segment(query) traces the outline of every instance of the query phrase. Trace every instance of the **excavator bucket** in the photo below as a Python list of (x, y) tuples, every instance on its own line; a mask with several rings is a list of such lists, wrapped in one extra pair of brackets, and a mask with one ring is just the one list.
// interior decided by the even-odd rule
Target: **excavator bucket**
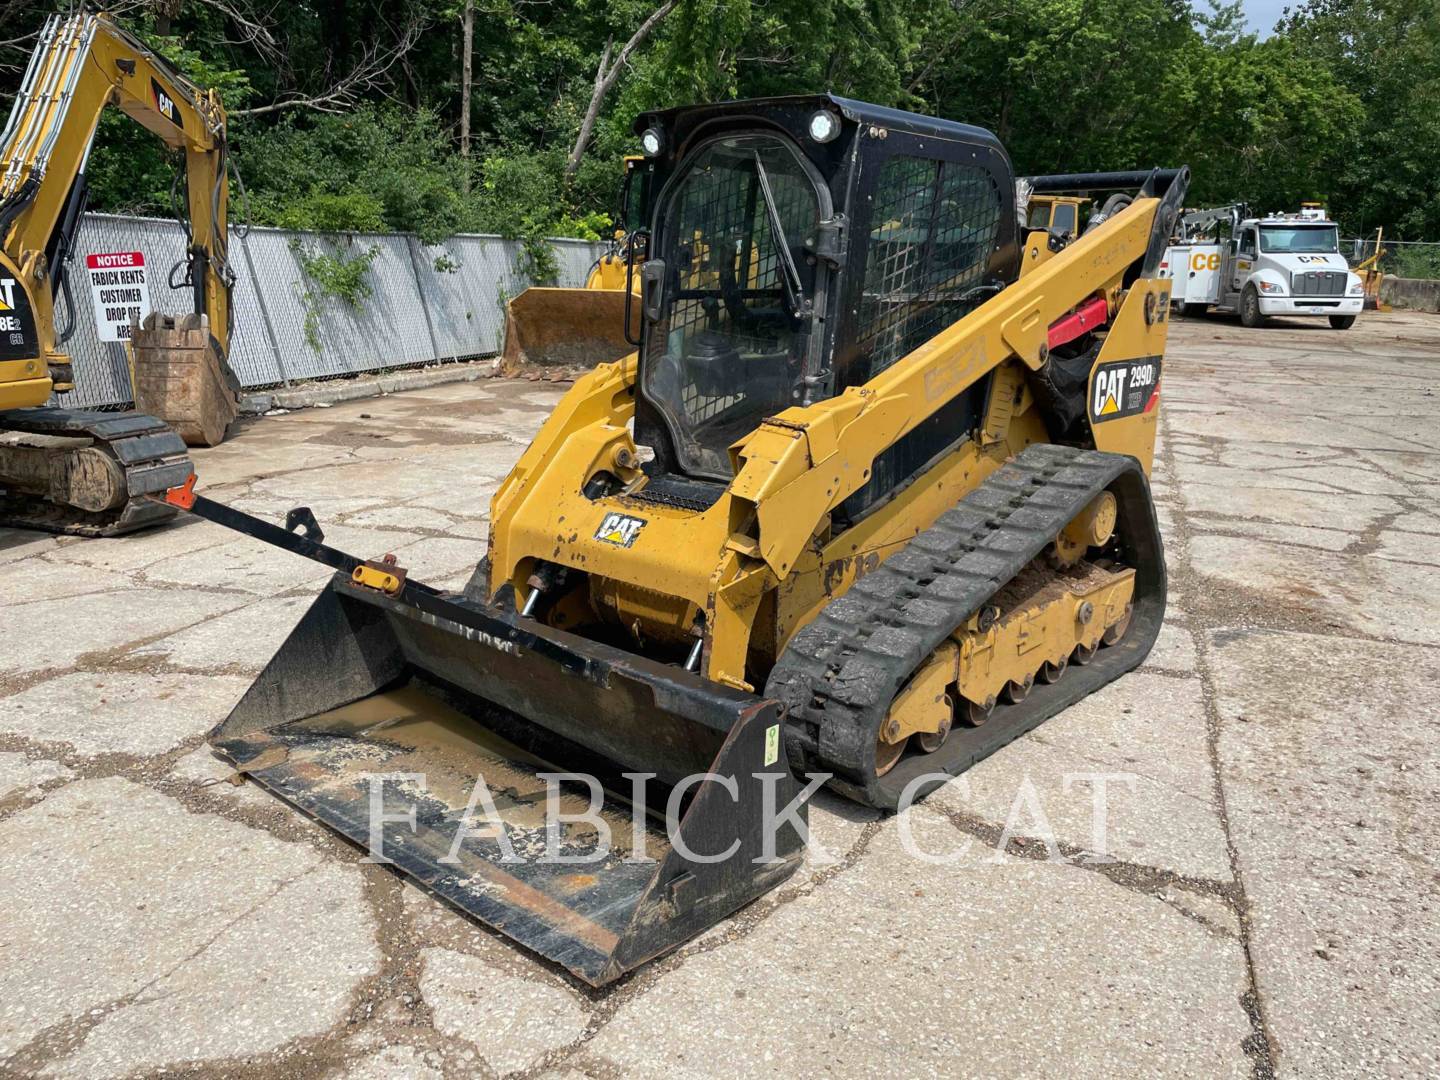
[(132, 334), (133, 383), (137, 410), (163, 418), (189, 446), (206, 447), (220, 445), (238, 413), (237, 386), (226, 370), (213, 343), (206, 315), (187, 314), (177, 317), (151, 312)]
[(802, 860), (804, 808), (782, 814), (801, 791), (783, 756), (776, 703), (460, 598), (406, 582), (396, 596), (361, 586), (342, 573), (324, 590), (248, 692), (209, 740), (241, 772), (402, 871), (434, 894), (597, 986), (697, 935), (792, 874)]
[(624, 328), (626, 291), (612, 289), (530, 287), (507, 303), (505, 336), (500, 373), (508, 377), (572, 377), (575, 372), (588, 370), (601, 363), (612, 362), (634, 351), (634, 346), (625, 341)]

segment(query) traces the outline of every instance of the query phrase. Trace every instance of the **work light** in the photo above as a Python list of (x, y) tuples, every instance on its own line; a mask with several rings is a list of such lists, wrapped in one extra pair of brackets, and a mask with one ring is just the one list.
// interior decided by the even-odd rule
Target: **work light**
[(809, 133), (811, 138), (818, 143), (825, 143), (830, 141), (838, 135), (840, 126), (837, 116), (827, 110), (820, 110), (813, 114), (809, 122)]

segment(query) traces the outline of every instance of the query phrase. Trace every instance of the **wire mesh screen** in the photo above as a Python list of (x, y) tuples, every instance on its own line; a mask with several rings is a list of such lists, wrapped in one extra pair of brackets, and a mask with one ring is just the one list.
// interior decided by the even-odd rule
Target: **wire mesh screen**
[[(242, 386), (253, 389), (295, 381), (495, 354), (503, 345), (504, 301), (530, 284), (519, 271), (521, 245), (495, 236), (456, 236), (434, 249), (405, 234), (330, 236), (255, 227), (244, 237), (230, 231), (230, 257), (237, 276), (232, 298), (234, 313), (229, 362)], [(58, 330), (74, 325), (65, 347), (72, 357), (75, 390), (51, 401), (74, 409), (128, 405), (133, 400), (124, 345), (100, 342), (84, 268), (86, 254), (137, 251), (144, 253), (152, 310), (177, 315), (191, 310), (194, 296), (188, 288), (169, 290), (168, 274), (185, 254), (185, 233), (174, 220), (91, 214), (82, 219), (71, 269), (73, 312), (62, 300), (56, 304)], [(354, 306), (317, 288), (302, 266), (301, 252), (371, 258), (365, 281), (371, 293)], [(556, 285), (580, 285), (603, 247), (586, 241), (552, 240), (558, 271)]]
[[(361, 372), (435, 358), (406, 237), (362, 234), (327, 236), (254, 228), (245, 241), (256, 275), (262, 283), (281, 367), (288, 379), (306, 379)], [(326, 294), (306, 267), (306, 261), (326, 258), (345, 264), (357, 259), (367, 260), (363, 294), (348, 298)]]
[[(905, 156), (890, 157), (878, 174), (858, 313), (856, 340), (863, 358), (856, 382), (887, 369), (980, 303), (966, 295), (984, 280), (1006, 202), (988, 171), (971, 165)], [(976, 425), (989, 381), (984, 380), (956, 397), (874, 459), (870, 480), (840, 506), (841, 518), (858, 519)]]
[(512, 262), (500, 238), (452, 237), (437, 246), (426, 246), (412, 240), (425, 301), (430, 308), (437, 347), (442, 357), (460, 358), (496, 352), (503, 346), (503, 302), (514, 287)]
[(783, 408), (804, 348), (792, 308), (813, 286), (814, 274), (805, 249), (814, 243), (819, 207), (813, 183), (787, 146), (772, 137), (758, 136), (723, 140), (705, 148), (675, 191), (663, 256), (668, 266), (670, 302), (664, 317), (652, 326), (649, 353), (656, 358), (649, 384), (653, 396), (678, 413), (687, 434), (679, 448), (689, 467), (717, 475), (728, 471), (727, 445), (760, 413)]
[(857, 345), (869, 358), (869, 376), (884, 370), (969, 311), (974, 304), (965, 294), (982, 281), (1000, 222), (1002, 195), (988, 171), (976, 166), (904, 156), (889, 158), (879, 173), (867, 250), (868, 254), (857, 318)]
[(595, 264), (601, 253), (602, 247), (589, 241), (573, 239), (555, 239), (549, 242), (555, 254), (557, 272), (555, 284), (564, 287), (576, 287), (584, 284), (591, 268)]
[[(498, 353), (503, 347), (505, 303), (531, 284), (520, 269), (525, 260), (522, 244), (496, 236), (461, 235), (448, 238), (440, 245), (426, 246), (412, 238), (412, 250), (419, 282), (430, 315), (438, 356), (445, 358), (465, 358)], [(556, 239), (549, 242), (555, 255), (556, 275), (552, 284), (559, 287), (583, 287), (590, 269), (603, 249), (600, 244), (581, 240)]]

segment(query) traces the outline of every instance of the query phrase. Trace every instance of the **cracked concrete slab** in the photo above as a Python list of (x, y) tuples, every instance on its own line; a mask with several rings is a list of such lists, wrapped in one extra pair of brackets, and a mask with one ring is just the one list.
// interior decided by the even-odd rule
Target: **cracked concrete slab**
[(4, 565), (53, 551), (59, 545), (59, 539), (50, 535), (28, 531), (0, 527), (0, 565)]
[(1230, 485), (1222, 487), (1193, 483), (1182, 486), (1181, 493), (1188, 511), (1202, 519), (1211, 516), (1265, 520), (1278, 523), (1340, 530), (1358, 533), (1401, 510), (1400, 504), (1387, 497), (1349, 494), (1338, 499), (1334, 492), (1306, 492), (1235, 485), (1233, 471)]
[[(1424, 444), (1413, 441), (1414, 428), (1404, 424), (1400, 434), (1388, 434), (1382, 425), (1330, 419), (1319, 425), (1310, 417), (1271, 416), (1257, 410), (1243, 413), (1228, 411), (1223, 414), (1223, 425), (1227, 437), (1253, 443), (1276, 443), (1291, 444), (1311, 441), (1319, 445), (1346, 448), (1352, 447), (1397, 452), (1411, 452), (1423, 449)], [(1218, 414), (1205, 407), (1194, 412), (1178, 409), (1169, 409), (1171, 429), (1203, 438), (1215, 434)]]
[(272, 657), (313, 601), (313, 597), (296, 596), (266, 598), (189, 627), (177, 633), (135, 648), (129, 655), (139, 660), (157, 660), (170, 666), (197, 671), (233, 671), (258, 673)]
[(568, 989), (552, 983), (512, 976), (480, 959), (443, 949), (426, 949), (423, 954), (423, 971), (419, 985), (433, 1016), (436, 1029), (445, 1035), (473, 1043), (488, 1066), (501, 1076), (541, 1064), (548, 1055), (578, 1038), (586, 1026), (586, 1011), (580, 998)]
[(37, 758), (31, 758), (20, 752), (0, 752), (0, 800), (15, 794), (34, 797), (42, 793), (42, 786), (56, 780), (65, 779), (73, 776), (73, 771), (58, 762)]
[(1248, 537), (1303, 548), (1311, 548), (1338, 553), (1343, 552), (1362, 541), (1359, 534), (1331, 529), (1233, 519), (1194, 518), (1189, 525), (1196, 533)]
[(1256, 976), (1286, 1076), (1436, 1075), (1440, 1070), (1440, 859), (1440, 824), (1431, 810), (1440, 803), (1440, 765), (1434, 687), (1440, 683), (1440, 653), (1433, 649), (1296, 633), (1218, 629), (1208, 634), (1221, 726), (1219, 749), (1232, 829), (1250, 902)]
[(401, 889), (403, 910), (410, 921), (415, 940), (424, 947), (472, 956), (510, 974), (523, 976), (544, 975), (548, 970), (542, 961), (528, 953), (516, 950), (503, 936), (464, 915), (411, 882), (406, 881)]
[(1143, 670), (1155, 670), (1173, 673), (1189, 674), (1195, 672), (1197, 657), (1193, 635), (1188, 629), (1176, 624), (1171, 614), (1167, 612), (1166, 622), (1161, 628), (1158, 638), (1143, 666)]
[(1335, 491), (1368, 495), (1398, 496), (1408, 493), (1408, 486), (1373, 468), (1357, 467), (1352, 464), (1330, 462), (1321, 464), (1274, 470), (1272, 475), (1279, 477), (1313, 479)]
[(409, 532), (448, 533), (457, 525), (457, 520), (441, 511), (421, 506), (400, 504), (383, 506), (345, 515), (345, 522), (350, 525), (360, 527), (390, 529)]
[[(1137, 672), (1113, 683), (1065, 710), (1023, 739), (1013, 742), (931, 796), (938, 806), (997, 827), (1011, 824), (1012, 835), (1043, 839), (1049, 835), (1073, 849), (1140, 866), (1202, 879), (1229, 881), (1230, 863), (1214, 794), (1200, 681)], [(1159, 744), (1166, 748), (1163, 756), (1152, 753)]]
[(487, 549), (484, 540), (431, 537), (420, 540), (396, 550), (397, 560), (418, 580), (428, 583), (445, 580), (461, 574), (467, 579)]
[(392, 1046), (383, 1048), (368, 1055), (361, 1060), (342, 1070), (329, 1074), (330, 1080), (445, 1080), (439, 1055), (410, 1046)]
[(0, 1055), (22, 1073), (75, 1076), (122, 1075), (169, 1065), (212, 1061), (271, 1050), (298, 1038), (319, 1035), (343, 1018), (351, 993), (379, 967), (375, 931), (355, 869), (326, 861), (309, 845), (281, 842), (262, 832), (210, 815), (189, 814), (179, 803), (125, 779), (78, 780), (0, 824), (0, 904), (7, 913), (0, 1012)]
[(118, 580), (105, 574), (97, 574), (72, 565), (58, 564), (46, 556), (26, 560), (24, 572), (7, 575), (5, 597), (7, 608), (84, 596), (101, 594), (130, 583), (123, 579)]
[[(278, 808), (278, 801), (252, 781), (233, 783), (238, 775), (234, 767), (215, 756), (208, 745), (203, 745), (195, 750), (181, 756), (176, 762), (169, 775), (193, 791), (204, 791), (237, 805), (252, 809), (273, 812)], [(308, 818), (297, 816), (295, 821), (317, 830), (322, 828)]]
[(1222, 586), (1231, 585), (1260, 592), (1278, 617), (1371, 635), (1433, 645), (1440, 644), (1440, 575), (1417, 573), (1413, 567), (1391, 560), (1308, 551), (1299, 556), (1294, 548), (1268, 542), (1210, 535), (1192, 536), (1188, 553), (1194, 570)]
[[(977, 842), (959, 864), (938, 867), (910, 856), (894, 822), (878, 836), (859, 863), (808, 895), (781, 906), (744, 936), (723, 947), (694, 954), (620, 1009), (584, 1049), (583, 1060), (635, 1077), (708, 1077), (718, 1068), (740, 1076), (839, 1075), (1048, 1075), (1163, 1075), (1250, 1076), (1250, 1064), (1240, 1045), (1250, 1030), (1239, 1000), (1246, 981), (1241, 951), (1156, 898), (1129, 891), (1090, 870), (994, 855)], [(917, 807), (910, 812), (914, 839), (927, 852), (952, 852), (968, 838), (933, 812)]]
[[(911, 816), (925, 850), (971, 849), (956, 865), (938, 867), (904, 854), (899, 823), (824, 793), (811, 808), (815, 845), (801, 874), (680, 950), (604, 991), (583, 991), (547, 963), (399, 880), (256, 786), (224, 783), (232, 771), (199, 742), (311, 601), (329, 572), (196, 522), (102, 543), (0, 532), (0, 911), (0, 1071), (8, 1075), (489, 1076), (516, 1068), (527, 1076), (983, 1073), (1350, 1075), (1436, 1073), (1433, 721), (1426, 688), (1434, 684), (1440, 461), (1435, 385), (1440, 318), (1401, 314), (1364, 319), (1347, 334), (1278, 325), (1256, 334), (1220, 319), (1172, 326), (1155, 491), (1172, 575), (1168, 622), (1144, 669), (1022, 739), (970, 774), (975, 798), (955, 802), (953, 788)], [(563, 388), (492, 379), (242, 423), (223, 447), (194, 450), (203, 491), (273, 519), (308, 503), (339, 546), (367, 556), (391, 549), (429, 583), (458, 588), (484, 548), (489, 498)], [(1033, 841), (996, 860), (994, 843), (1024, 781), (1061, 840), (1065, 862), (1047, 863)], [(1107, 848), (1125, 862), (1089, 863), (1094, 791), (1079, 772), (1131, 772), (1138, 785), (1111, 784)], [(1336, 406), (1359, 387), (1384, 405), (1359, 419)], [(1220, 382), (1246, 407), (1215, 404)], [(1022, 805), (1015, 832), (1035, 832)]]
[[(220, 526), (188, 515), (180, 515), (171, 522), (146, 532), (144, 544), (137, 544), (127, 537), (93, 539), (67, 537), (60, 540), (55, 549), (46, 555), (46, 561), (67, 567), (67, 573), (81, 577), (86, 576), (79, 566), (129, 575), (165, 558), (215, 547), (234, 538), (234, 533)], [(104, 581), (103, 577), (89, 575), (93, 580)]]
[[(1207, 485), (1224, 489), (1234, 478), (1234, 465), (1223, 459), (1228, 455), (1223, 451), (1219, 456), (1222, 460), (1216, 460), (1216, 455), (1208, 451), (1190, 456), (1177, 456), (1172, 460), (1173, 472), (1180, 491), (1195, 485)], [(1257, 467), (1246, 476), (1256, 490), (1266, 491), (1312, 492), (1322, 494), (1333, 494), (1333, 489), (1319, 482), (1269, 472)]]
[(211, 676), (199, 679), (189, 675), (86, 671), (62, 676), (0, 700), (0, 731), (44, 744), (68, 744), (77, 754), (88, 756), (109, 753), (148, 755), (163, 753), (204, 732), (224, 718), (248, 686), (250, 679), (230, 676)]
[(169, 634), (246, 603), (247, 598), (236, 594), (140, 587), (115, 588), (112, 584), (109, 590), (73, 599), (53, 599), (6, 606), (4, 619), (0, 621), (0, 678), (71, 667), (85, 657), (114, 650), (158, 636)]
[(1435, 532), (1422, 534), (1411, 532), (1388, 531), (1380, 535), (1377, 549), (1373, 552), (1376, 557), (1425, 566), (1440, 568), (1440, 529)]

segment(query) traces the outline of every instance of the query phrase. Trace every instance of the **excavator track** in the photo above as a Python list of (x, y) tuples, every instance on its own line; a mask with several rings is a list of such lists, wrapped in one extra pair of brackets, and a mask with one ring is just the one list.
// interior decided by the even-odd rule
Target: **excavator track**
[[(78, 449), (104, 454), (105, 471), (111, 486), (107, 497), (95, 500), (109, 504), (103, 510), (87, 509), (42, 496), (18, 486), (0, 489), (0, 526), (92, 537), (118, 536), (149, 527), (175, 517), (175, 508), (145, 498), (183, 484), (193, 471), (186, 444), (172, 428), (156, 417), (134, 412), (115, 413), (43, 407), (0, 412), (0, 436), (16, 433), (37, 437), (34, 444), (22, 449), (31, 455), (51, 452), (42, 448), (51, 443), (55, 454), (73, 453)], [(4, 483), (6, 447), (0, 445), (0, 486)]]
[[(834, 601), (794, 637), (772, 671), (764, 693), (787, 706), (786, 746), (796, 772), (832, 774), (831, 785), (850, 798), (878, 808), (897, 809), (906, 790), (917, 799), (1061, 710), (1140, 664), (1153, 646), (1164, 616), (1166, 587), (1163, 548), (1146, 477), (1133, 457), (1055, 445), (1034, 445), (1018, 454), (905, 547)], [(1108, 553), (1119, 562), (1136, 569), (1133, 612), (1123, 637), (1114, 645), (1097, 651), (1084, 666), (1073, 664), (1053, 683), (1038, 681), (1022, 701), (998, 705), (983, 727), (954, 727), (937, 751), (906, 756), (882, 775), (876, 775), (877, 735), (895, 696), (934, 651), (1052, 543), (1058, 533), (1097, 496), (1107, 489), (1117, 497), (1118, 525)]]

